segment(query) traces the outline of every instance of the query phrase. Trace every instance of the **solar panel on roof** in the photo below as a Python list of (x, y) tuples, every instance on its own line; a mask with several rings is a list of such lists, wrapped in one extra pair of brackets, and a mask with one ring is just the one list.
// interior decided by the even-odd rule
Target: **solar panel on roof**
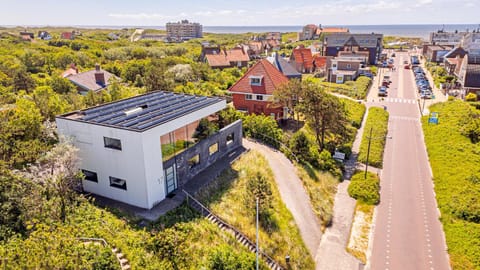
[[(159, 91), (132, 98), (119, 101), (81, 111), (83, 115), (79, 120), (92, 123), (103, 124), (110, 126), (128, 128), (126, 129), (142, 130), (162, 123), (167, 122), (176, 117), (192, 113), (200, 108), (204, 107), (222, 100), (218, 98), (178, 94), (167, 92), (163, 92)], [(130, 111), (130, 114), (126, 114), (125, 111)]]

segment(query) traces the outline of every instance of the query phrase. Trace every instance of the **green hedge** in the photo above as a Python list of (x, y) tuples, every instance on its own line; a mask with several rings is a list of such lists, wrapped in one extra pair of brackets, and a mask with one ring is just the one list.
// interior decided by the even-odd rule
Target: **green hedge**
[(452, 269), (480, 269), (480, 156), (480, 143), (472, 143), (470, 139), (460, 132), (464, 124), (466, 116), (480, 112), (465, 102), (459, 100), (431, 105), (430, 110), (439, 113), (439, 125), (428, 124), (428, 117), (422, 118), (424, 134), (434, 181), (437, 201), (441, 212), (441, 220), (445, 233)]
[(382, 108), (375, 107), (371, 107), (368, 112), (368, 117), (364, 129), (358, 160), (361, 162), (365, 163), (367, 159), (367, 155), (370, 132), (372, 129), (372, 135), (369, 158), (369, 164), (375, 167), (382, 168), (384, 147), (385, 145), (385, 141), (388, 129), (388, 121), (389, 115), (387, 111)]
[(380, 199), (380, 183), (378, 175), (367, 171), (367, 176), (365, 180), (365, 174), (363, 171), (359, 171), (352, 176), (351, 181), (348, 187), (348, 192), (351, 197), (363, 203), (370, 205), (374, 205), (379, 203)]

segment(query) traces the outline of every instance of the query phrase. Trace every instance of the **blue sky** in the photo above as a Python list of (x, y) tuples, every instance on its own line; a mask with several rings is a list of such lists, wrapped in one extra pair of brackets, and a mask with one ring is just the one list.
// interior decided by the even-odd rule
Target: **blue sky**
[(279, 25), (301, 25), (309, 23), (329, 25), (407, 24), (480, 24), (480, 0), (345, 0), (233, 0), (229, 1), (211, 0), (164, 0), (73, 0), (68, 1), (48, 0), (0, 0), (0, 25), (127, 25), (160, 26), (170, 21), (176, 21), (186, 19), (209, 26), (256, 25), (260, 26)]

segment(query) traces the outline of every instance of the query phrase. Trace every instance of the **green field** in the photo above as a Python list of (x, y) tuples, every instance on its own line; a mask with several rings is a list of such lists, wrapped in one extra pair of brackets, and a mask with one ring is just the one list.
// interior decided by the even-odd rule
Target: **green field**
[[(437, 201), (441, 212), (441, 220), (445, 233), (452, 269), (480, 269), (480, 148), (480, 144), (471, 142), (469, 138), (461, 134), (466, 119), (473, 113), (475, 109), (467, 103), (459, 101), (453, 101), (430, 106), (430, 111), (439, 112), (439, 125), (429, 124), (426, 116), (422, 119), (424, 135), (433, 176)], [(479, 114), (480, 110), (475, 111)]]

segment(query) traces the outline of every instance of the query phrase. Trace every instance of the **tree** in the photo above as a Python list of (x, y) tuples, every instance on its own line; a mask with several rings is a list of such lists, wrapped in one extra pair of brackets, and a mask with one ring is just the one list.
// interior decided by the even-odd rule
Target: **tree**
[(44, 119), (47, 119), (51, 121), (55, 121), (55, 116), (66, 112), (70, 107), (69, 103), (68, 105), (65, 100), (61, 99), (60, 95), (56, 93), (48, 86), (40, 86), (35, 89), (33, 93), (33, 99), (37, 107), (40, 111)]
[(165, 64), (161, 63), (154, 63), (148, 67), (146, 73), (144, 82), (146, 87), (147, 91), (153, 91), (158, 90), (171, 91), (174, 87), (173, 74), (166, 72), (166, 68)]
[(302, 90), (302, 86), (301, 82), (297, 79), (292, 79), (287, 83), (282, 85), (275, 90), (273, 94), (275, 103), (280, 104), (288, 108), (289, 112), (294, 119), (296, 109)]
[(314, 131), (316, 140), (321, 153), (325, 147), (325, 138), (328, 133), (335, 134), (345, 134), (347, 129), (346, 128), (348, 122), (346, 115), (347, 114), (343, 104), (339, 100), (337, 97), (326, 93), (322, 86), (311, 83), (306, 83), (303, 88), (303, 92), (300, 99), (299, 110), (305, 117), (308, 124)]
[(24, 90), (27, 92), (29, 92), (35, 88), (35, 82), (31, 77), (29, 73), (25, 70), (25, 69), (21, 68), (19, 69), (15, 69), (15, 70), (13, 74), (13, 80), (14, 90), (17, 91)]
[(61, 142), (53, 148), (43, 157), (38, 160), (36, 164), (32, 165), (25, 171), (23, 171), (23, 175), (28, 178), (45, 187), (47, 192), (51, 194), (51, 198), (58, 198), (58, 211), (57, 216), (64, 223), (70, 204), (75, 200), (75, 190), (81, 189), (81, 175), (79, 172), (79, 159), (77, 155), (78, 149), (73, 146), (66, 138), (62, 138)]
[(67, 79), (60, 76), (53, 76), (51, 81), (50, 84), (54, 92), (61, 94), (65, 94), (70, 92), (76, 90), (76, 87)]

